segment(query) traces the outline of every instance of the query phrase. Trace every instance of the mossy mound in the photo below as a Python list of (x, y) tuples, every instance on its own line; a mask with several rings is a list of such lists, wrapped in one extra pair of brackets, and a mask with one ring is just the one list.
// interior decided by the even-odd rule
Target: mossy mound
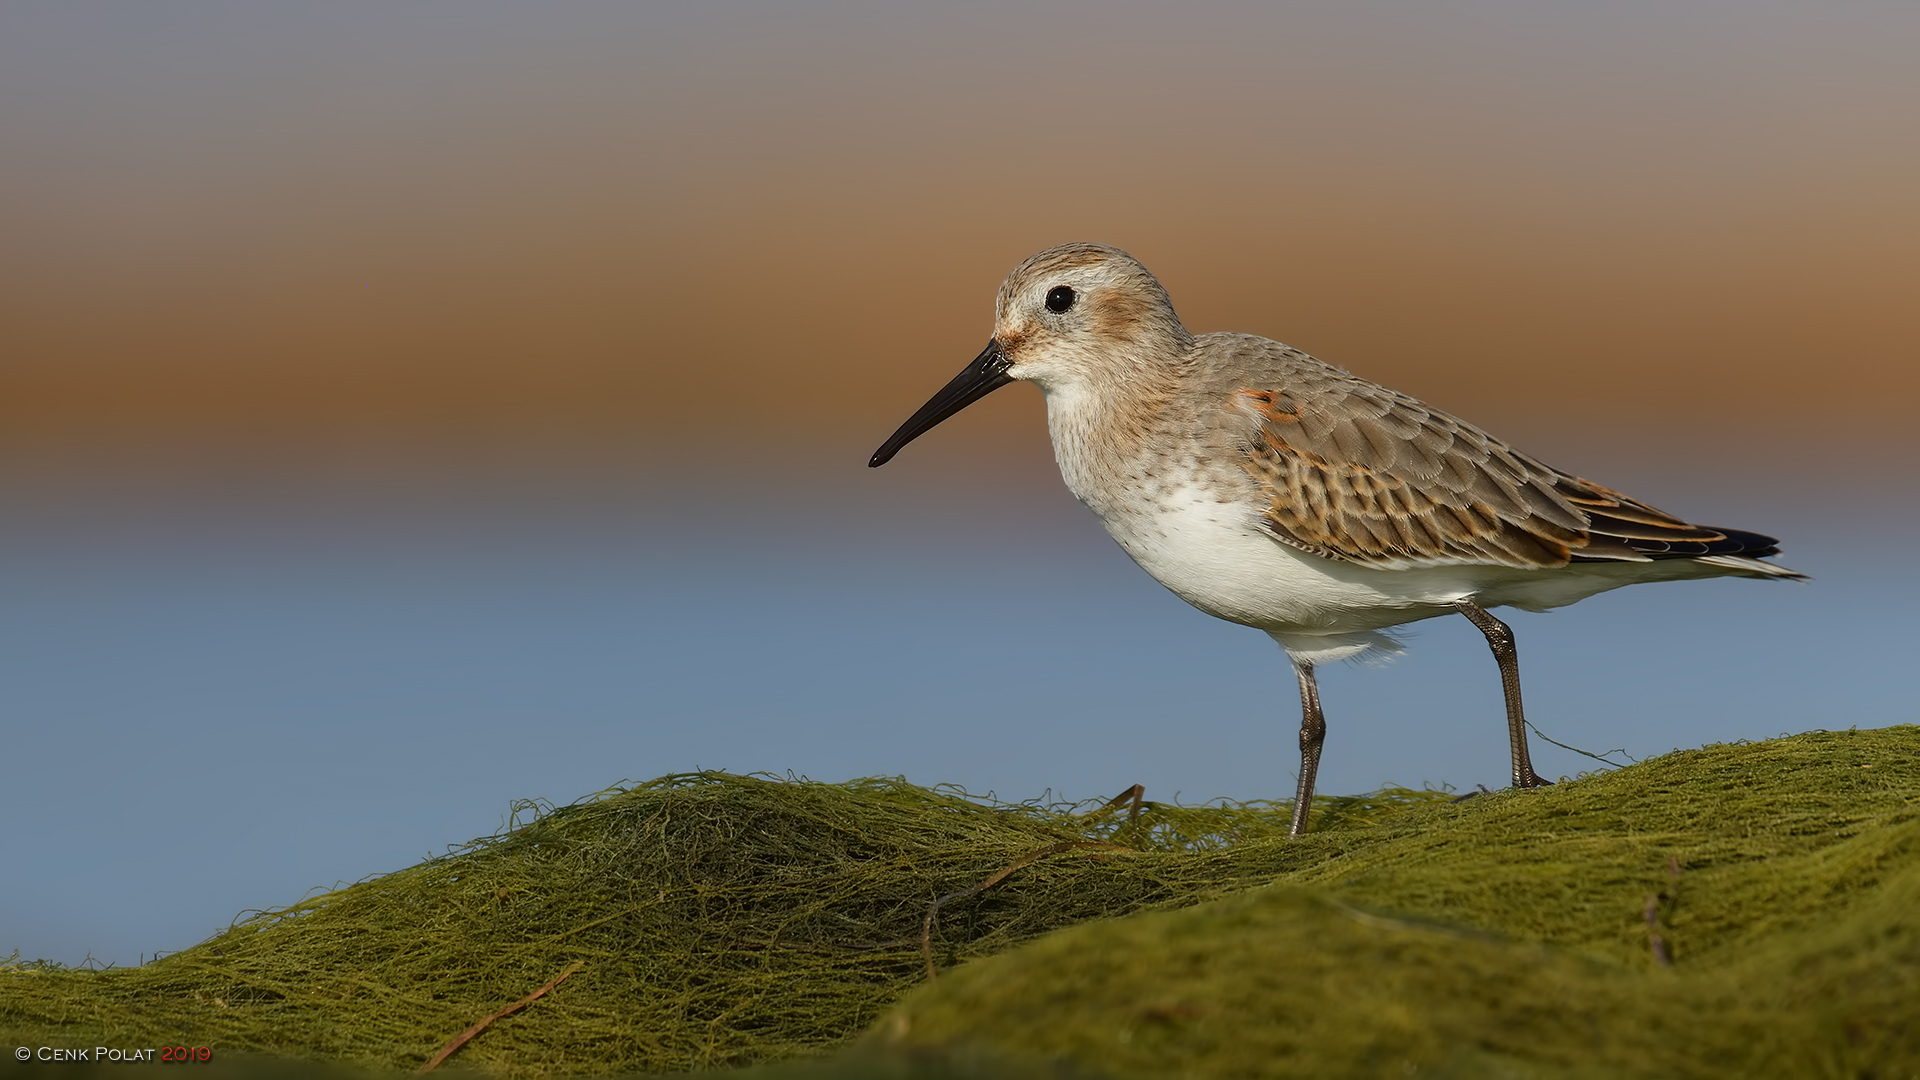
[[(1831, 858), (1682, 877), (1680, 906), (1655, 899), (1655, 923), (1642, 925), (1642, 938), (1667, 934), (1666, 916), (1697, 946), (1660, 965), (1647, 941), (1632, 960), (1606, 959), (1610, 949), (1567, 947), (1372, 909), (1344, 899), (1349, 890), (1275, 886), (1179, 911), (1159, 911), (1075, 928), (960, 970), (909, 996), (870, 1036), (871, 1053), (921, 1061), (994, 1055), (1040, 1067), (1084, 1062), (1110, 1078), (1182, 1076), (1558, 1076), (1562, 1078), (1725, 1076), (1917, 1076), (1920, 1067), (1920, 821), (1908, 821), (1839, 843)], [(1775, 872), (1804, 900), (1767, 929), (1705, 934), (1692, 926), (1769, 889), (1755, 879)], [(1611, 890), (1628, 910), (1634, 888), (1662, 888), (1656, 871)], [(1569, 919), (1562, 938), (1593, 940)]]
[(1908, 871), (1877, 896), (1792, 947), (1768, 941), (1736, 965), (1655, 972), (1602, 961), (1580, 952), (1367, 911), (1318, 890), (1280, 885), (1179, 912), (1154, 912), (1062, 932), (1027, 948), (969, 966), (910, 996), (874, 1033), (875, 1050), (908, 1060), (971, 1059), (986, 1051), (1031, 1064), (1087, 1063), (1104, 1077), (1280, 1077), (1483, 1076), (1576, 1077), (1911, 1077), (1920, 1067), (1920, 875)]
[[(452, 1061), (503, 1076), (665, 1072), (821, 1055), (874, 1028), (845, 1066), (876, 1075), (1001, 1076), (1005, 1061), (1076, 1075), (1373, 1075), (1408, 1064), (1469, 1072), (1615, 1073), (1643, 1065), (1674, 1076), (1757, 1072), (1897, 1076), (1920, 1067), (1920, 727), (1829, 733), (1686, 752), (1543, 790), (1452, 800), (1432, 792), (1325, 801), (1309, 837), (1288, 841), (1285, 805), (1144, 806), (1136, 822), (1121, 809), (991, 804), (886, 780), (834, 785), (709, 774), (669, 777), (537, 816), (440, 859), (244, 920), (208, 942), (138, 968), (92, 972), (29, 964), (0, 967), (0, 1033), (20, 1045), (198, 1045), (390, 1070), (416, 1068), (457, 1033), (572, 969), (547, 995), (490, 1025)], [(888, 1013), (927, 974), (921, 934), (930, 904), (1016, 866), (1000, 883), (945, 903), (926, 943), (943, 977)]]
[[(1083, 807), (991, 804), (884, 779), (830, 785), (721, 774), (672, 776), (563, 807), (521, 805), (506, 830), (439, 859), (241, 920), (224, 934), (138, 968), (89, 971), (30, 964), (0, 968), (0, 1032), (58, 1045), (213, 1046), (224, 1055), (263, 1053), (387, 1069), (416, 1067), (461, 1030), (581, 962), (580, 970), (524, 1012), (501, 1019), (454, 1060), (504, 1075), (665, 1071), (745, 1064), (818, 1052), (854, 1037), (925, 974), (922, 925), (932, 899), (963, 890), (1043, 847), (1121, 839), (1159, 854), (1118, 873), (1112, 848), (1072, 849), (1036, 864), (942, 918), (929, 942), (942, 966), (990, 955), (1060, 927), (1162, 903), (1198, 900), (1271, 878), (1274, 861), (1247, 858), (1254, 849), (1285, 856), (1286, 807), (1145, 805), (1139, 819)], [(1407, 811), (1437, 796), (1411, 792), (1327, 802), (1329, 822), (1352, 827)]]

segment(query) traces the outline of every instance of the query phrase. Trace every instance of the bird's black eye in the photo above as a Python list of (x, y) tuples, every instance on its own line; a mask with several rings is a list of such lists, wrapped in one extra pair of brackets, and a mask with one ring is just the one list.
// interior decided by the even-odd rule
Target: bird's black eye
[(1077, 298), (1077, 294), (1072, 288), (1065, 286), (1056, 286), (1048, 291), (1045, 298), (1045, 305), (1052, 313), (1063, 313), (1070, 309)]

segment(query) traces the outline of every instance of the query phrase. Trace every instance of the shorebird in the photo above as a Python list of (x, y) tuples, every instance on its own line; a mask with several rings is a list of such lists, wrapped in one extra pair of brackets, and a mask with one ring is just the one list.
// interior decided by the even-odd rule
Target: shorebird
[(1502, 682), (1515, 788), (1543, 786), (1529, 759), (1514, 634), (1489, 608), (1553, 609), (1628, 584), (1729, 575), (1796, 580), (1804, 575), (1762, 559), (1779, 553), (1775, 539), (1752, 532), (1695, 525), (1590, 481), (1553, 469), (1458, 418), (1273, 340), (1241, 333), (1192, 334), (1182, 325), (1161, 282), (1124, 251), (1096, 244), (1068, 244), (1037, 253), (1015, 268), (999, 289), (993, 335), (984, 351), (881, 444), (868, 465), (882, 466), (909, 442), (978, 399), (1015, 380), (1035, 383), (1045, 396), (1051, 441), (1064, 482), (1136, 563), (1201, 612), (1267, 632), (1285, 651), (1297, 676), (1302, 706), (1301, 764), (1290, 832), (1305, 831), (1326, 729), (1314, 674), (1317, 664), (1400, 648), (1385, 629), (1458, 612), (1480, 629), (1496, 659)]

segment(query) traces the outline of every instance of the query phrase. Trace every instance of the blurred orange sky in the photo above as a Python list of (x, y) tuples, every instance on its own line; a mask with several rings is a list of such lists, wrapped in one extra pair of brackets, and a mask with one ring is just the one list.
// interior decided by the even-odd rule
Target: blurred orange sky
[[(1541, 454), (1588, 437), (1655, 454), (1687, 447), (1779, 465), (1815, 445), (1910, 459), (1920, 380), (1920, 8), (1890, 5), (1218, 4), (1171, 12), (1076, 2), (1026, 6), (744, 5), (10, 5), (0, 17), (0, 328), (0, 459), (11, 472), (266, 457), (373, 463), (411, 454), (593, 453), (640, 466), (791, 449), (855, 462), (985, 344), (998, 280), (1025, 254), (1064, 240), (1095, 240), (1130, 249), (1163, 279), (1190, 328), (1262, 332), (1473, 419)], [(957, 446), (1043, 439), (1031, 390), (1015, 388), (939, 435)]]

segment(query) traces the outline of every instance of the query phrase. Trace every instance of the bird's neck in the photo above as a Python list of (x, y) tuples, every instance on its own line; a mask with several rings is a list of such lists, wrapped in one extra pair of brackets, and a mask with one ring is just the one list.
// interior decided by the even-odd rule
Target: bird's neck
[(1085, 378), (1042, 389), (1046, 396), (1050, 436), (1062, 476), (1071, 492), (1104, 517), (1108, 500), (1141, 479), (1142, 462), (1151, 459), (1158, 444), (1173, 436), (1179, 419), (1172, 414), (1183, 369), (1142, 364), (1138, 365), (1108, 365), (1125, 373), (1123, 378)]

